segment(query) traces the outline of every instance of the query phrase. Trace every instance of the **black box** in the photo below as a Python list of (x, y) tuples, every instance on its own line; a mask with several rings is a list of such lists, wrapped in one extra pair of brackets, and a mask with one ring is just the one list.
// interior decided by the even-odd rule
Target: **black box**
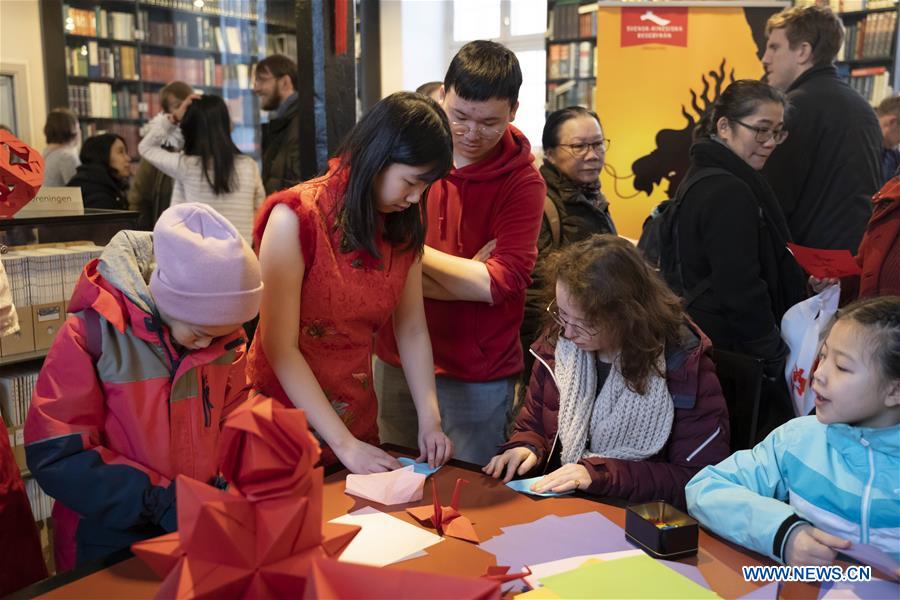
[(671, 559), (694, 555), (698, 550), (699, 527), (697, 521), (665, 502), (656, 501), (647, 503), (629, 506), (626, 510), (626, 521), (625, 528), (626, 538), (656, 558)]

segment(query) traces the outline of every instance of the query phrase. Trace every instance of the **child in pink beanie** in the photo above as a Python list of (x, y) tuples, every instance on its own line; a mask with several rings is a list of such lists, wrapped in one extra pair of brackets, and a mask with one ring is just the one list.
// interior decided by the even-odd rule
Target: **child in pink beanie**
[(182, 474), (207, 483), (216, 479), (219, 428), (225, 417), (247, 397), (243, 324), (258, 313), (262, 289), (259, 265), (251, 249), (232, 225), (208, 205), (189, 203), (172, 207), (162, 214), (153, 232), (122, 231), (115, 235), (100, 257), (87, 264), (68, 305), (69, 318), (58, 333), (40, 373), (25, 426), (27, 464), (42, 488), (57, 501), (54, 508), (57, 566), (62, 570), (176, 529), (175, 476)]

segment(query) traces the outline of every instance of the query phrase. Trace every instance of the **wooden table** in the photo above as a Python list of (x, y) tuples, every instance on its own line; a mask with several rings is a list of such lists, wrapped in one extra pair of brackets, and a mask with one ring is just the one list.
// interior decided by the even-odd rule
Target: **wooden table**
[[(623, 507), (582, 496), (570, 496), (559, 498), (536, 498), (514, 492), (503, 484), (480, 473), (475, 465), (452, 461), (434, 476), (443, 502), (449, 502), (457, 477), (469, 480), (461, 495), (460, 509), (475, 523), (476, 530), (483, 541), (502, 533), (500, 527), (530, 522), (550, 514), (562, 516), (597, 511), (624, 529), (625, 512)], [(157, 576), (137, 558), (130, 557), (110, 566), (96, 565), (57, 576), (29, 588), (16, 595), (30, 597), (43, 594), (49, 598), (89, 598), (93, 599), (152, 598), (160, 582)], [(746, 551), (701, 530), (699, 554), (679, 561), (697, 566), (713, 590), (725, 598), (737, 598), (764, 584), (745, 583), (741, 574), (741, 566), (773, 564), (769, 559)], [(482, 575), (488, 566), (496, 564), (494, 555), (482, 550), (477, 545), (447, 537), (442, 543), (429, 547), (425, 556), (386, 567), (469, 576)], [(405, 511), (406, 505), (384, 506), (344, 494), (344, 470), (326, 476), (323, 497), (323, 513), (326, 521), (366, 506), (372, 506), (411, 523), (417, 523)], [(792, 583), (784, 585), (779, 598), (816, 598), (819, 585)], [(426, 499), (414, 505), (426, 504), (431, 495), (426, 493)]]

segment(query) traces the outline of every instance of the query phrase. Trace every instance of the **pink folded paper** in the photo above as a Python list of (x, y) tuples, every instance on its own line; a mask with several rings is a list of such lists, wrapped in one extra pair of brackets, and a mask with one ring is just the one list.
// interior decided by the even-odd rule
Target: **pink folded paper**
[(410, 466), (388, 472), (360, 475), (351, 474), (346, 477), (345, 493), (386, 505), (390, 505), (416, 502), (422, 499), (426, 476), (414, 472), (414, 466)]

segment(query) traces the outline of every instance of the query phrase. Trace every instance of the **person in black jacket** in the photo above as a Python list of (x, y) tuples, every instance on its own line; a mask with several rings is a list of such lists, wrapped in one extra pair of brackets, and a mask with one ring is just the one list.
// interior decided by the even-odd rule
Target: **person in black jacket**
[(878, 120), (872, 108), (862, 96), (839, 79), (833, 62), (843, 42), (843, 28), (839, 18), (827, 7), (807, 6), (790, 8), (771, 17), (767, 24), (767, 50), (762, 60), (768, 83), (786, 93), (792, 108), (789, 115), (790, 138), (772, 155), (763, 171), (781, 203), (792, 235), (798, 244), (818, 248), (847, 249), (855, 254), (871, 213), (871, 199), (882, 183), (882, 136)]
[(297, 81), (297, 66), (290, 58), (277, 54), (266, 57), (256, 65), (253, 91), (259, 97), (262, 110), (270, 111), (268, 122), (262, 125), (262, 180), (266, 193), (270, 194), (293, 186), (301, 181), (299, 135), (300, 131), (298, 95), (296, 91)]
[(124, 138), (111, 132), (89, 137), (83, 144), (79, 156), (81, 162), (74, 176), (66, 185), (81, 187), (84, 208), (116, 209), (123, 210), (128, 208), (127, 200), (128, 182), (131, 161)]
[[(700, 171), (719, 170), (699, 179), (685, 189), (675, 224), (676, 246), (685, 291), (705, 289), (685, 308), (689, 315), (710, 338), (715, 348), (737, 352), (763, 360), (765, 373), (771, 381), (781, 380), (788, 349), (781, 337), (779, 327), (784, 312), (805, 296), (805, 276), (785, 246), (792, 238), (775, 194), (759, 172), (775, 149), (788, 135), (784, 128), (785, 96), (773, 87), (755, 80), (738, 80), (727, 87), (698, 124), (690, 154), (692, 163), (681, 186), (685, 185)], [(782, 406), (762, 407), (761, 418), (772, 426), (785, 417)]]
[[(546, 207), (537, 244), (538, 256), (530, 287), (526, 291), (525, 315), (521, 329), (521, 336), (525, 357), (525, 380), (529, 378), (533, 360), (528, 348), (537, 338), (545, 306), (541, 303), (542, 265), (552, 251), (569, 244), (588, 238), (594, 234), (617, 233), (608, 209), (608, 203), (600, 188), (599, 176), (604, 164), (609, 141), (605, 138), (598, 114), (578, 106), (558, 110), (550, 114), (543, 129), (542, 139), (544, 158), (540, 171), (547, 185), (547, 197), (553, 204)], [(558, 226), (550, 222), (558, 218)]]

